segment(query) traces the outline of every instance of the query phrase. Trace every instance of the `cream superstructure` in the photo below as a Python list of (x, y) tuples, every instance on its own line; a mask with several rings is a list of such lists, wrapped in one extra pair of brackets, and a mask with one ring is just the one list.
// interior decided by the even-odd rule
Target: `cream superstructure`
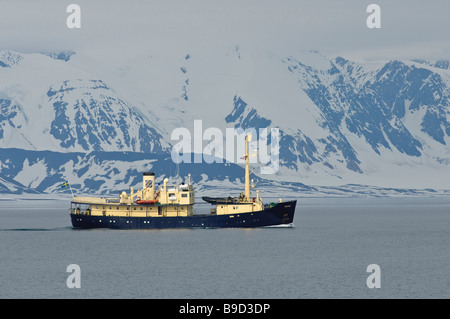
[[(124, 191), (116, 198), (80, 197), (74, 197), (72, 201), (75, 205), (73, 209), (75, 213), (79, 212), (95, 216), (153, 217), (172, 216), (189, 216), (193, 214), (193, 206), (195, 203), (195, 192), (189, 175), (186, 182), (179, 185), (168, 185), (168, 178), (164, 179), (162, 188), (160, 185), (155, 194), (155, 176), (152, 172), (143, 174), (143, 189), (136, 191), (131, 187), (129, 195)], [(81, 210), (81, 206), (85, 206), (88, 205), (88, 207)]]

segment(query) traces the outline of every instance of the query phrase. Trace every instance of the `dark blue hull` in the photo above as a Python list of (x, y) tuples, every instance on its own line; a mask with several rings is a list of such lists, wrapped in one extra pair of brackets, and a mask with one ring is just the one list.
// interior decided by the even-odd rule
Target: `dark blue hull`
[(127, 217), (105, 216), (95, 216), (75, 214), (70, 214), (72, 222), (73, 228), (101, 228), (124, 229), (156, 229), (179, 228), (234, 228), (238, 227), (245, 228), (271, 226), (289, 224), (293, 222), (296, 203), (295, 200), (276, 204), (272, 208), (267, 208), (262, 211), (229, 215), (196, 215), (185, 217)]

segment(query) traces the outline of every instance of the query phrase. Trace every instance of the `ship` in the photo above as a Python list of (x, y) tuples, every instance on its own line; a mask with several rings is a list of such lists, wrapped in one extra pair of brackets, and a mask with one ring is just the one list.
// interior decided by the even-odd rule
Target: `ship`
[(249, 228), (273, 226), (292, 226), (295, 212), (296, 200), (284, 201), (280, 199), (276, 202), (264, 204), (258, 190), (255, 197), (251, 197), (251, 190), (255, 186), (250, 182), (249, 159), (249, 143), (252, 139), (250, 134), (245, 137), (245, 191), (234, 197), (201, 197), (205, 202), (212, 205), (209, 214), (194, 214), (195, 196), (195, 190), (189, 173), (184, 183), (177, 185), (168, 185), (168, 178), (164, 178), (162, 186), (155, 187), (155, 172), (144, 172), (142, 189), (137, 191), (130, 187), (130, 193), (123, 191), (117, 198), (73, 196), (70, 209), (70, 215), (73, 228), (78, 229), (103, 228), (120, 229), (157, 229), (180, 228)]

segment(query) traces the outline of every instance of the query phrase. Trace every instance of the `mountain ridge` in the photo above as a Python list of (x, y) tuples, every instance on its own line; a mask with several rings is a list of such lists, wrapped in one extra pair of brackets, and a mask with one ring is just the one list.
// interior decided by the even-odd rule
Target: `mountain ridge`
[[(339, 57), (327, 57), (315, 51), (307, 51), (294, 55), (253, 54), (238, 46), (227, 51), (215, 53), (187, 50), (167, 55), (156, 52), (131, 59), (109, 57), (100, 63), (84, 52), (23, 53), (6, 50), (0, 52), (0, 147), (4, 153), (14, 148), (32, 151), (52, 151), (56, 154), (80, 152), (84, 154), (124, 152), (169, 155), (173, 144), (170, 138), (172, 129), (183, 126), (193, 132), (193, 120), (203, 120), (203, 129), (213, 125), (224, 131), (227, 127), (254, 128), (278, 127), (280, 131), (280, 167), (277, 173), (264, 179), (281, 182), (300, 182), (312, 185), (360, 184), (388, 187), (448, 188), (445, 178), (449, 178), (450, 150), (447, 146), (450, 141), (450, 71), (446, 60), (393, 60), (366, 64)], [(59, 177), (46, 187), (36, 188), (37, 191), (52, 192), (63, 178), (57, 172), (62, 168), (55, 164), (54, 170)], [(17, 180), (17, 175), (6, 174), (6, 155), (1, 163), (0, 176), (28, 187)], [(91, 182), (89, 190), (100, 190), (101, 186)], [(38, 78), (35, 73), (44, 74)]]

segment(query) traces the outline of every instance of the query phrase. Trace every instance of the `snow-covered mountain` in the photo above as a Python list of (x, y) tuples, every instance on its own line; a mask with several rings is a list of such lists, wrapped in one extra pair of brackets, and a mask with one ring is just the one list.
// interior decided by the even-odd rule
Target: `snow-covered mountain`
[(65, 151), (136, 151), (160, 153), (167, 150), (167, 144), (163, 141), (154, 124), (115, 94), (103, 81), (58, 61), (41, 54), (24, 55), (9, 51), (0, 52), (1, 73), (0, 106), (2, 110), (0, 120), (0, 147), (11, 147), (27, 149)]
[[(328, 57), (314, 51), (292, 53), (282, 56), (264, 52), (257, 52), (235, 46), (205, 50), (180, 49), (169, 52), (158, 51), (133, 53), (74, 51), (36, 53), (0, 51), (0, 187), (0, 191), (20, 192), (20, 189), (42, 192), (55, 192), (62, 181), (68, 178), (80, 191), (105, 193), (109, 190), (118, 191), (138, 182), (142, 171), (151, 169), (161, 176), (175, 176), (175, 169), (180, 169), (169, 159), (172, 146), (171, 133), (175, 128), (187, 127), (192, 133), (194, 120), (202, 120), (203, 130), (213, 126), (224, 131), (226, 127), (244, 128), (280, 128), (280, 168), (276, 174), (257, 177), (262, 185), (284, 185), (291, 190), (312, 190), (306, 185), (325, 186), (359, 184), (383, 187), (448, 189), (450, 185), (450, 73), (448, 61), (398, 60), (371, 62), (358, 62), (339, 57)], [(201, 185), (239, 185), (243, 170), (235, 164), (202, 163), (189, 166)]]
[[(142, 188), (142, 173), (149, 171), (159, 172), (155, 182), (162, 183), (163, 178), (170, 177), (170, 183), (176, 184), (186, 180), (187, 176), (191, 173), (191, 179), (195, 184), (200, 183), (196, 190), (201, 190), (205, 185), (216, 187), (215, 180), (221, 180), (219, 188), (225, 191), (229, 187), (237, 189), (243, 184), (243, 169), (235, 164), (225, 164), (213, 163), (206, 166), (194, 163), (175, 165), (171, 160), (170, 154), (153, 154), (137, 152), (93, 152), (87, 153), (75, 152), (65, 153), (49, 151), (32, 151), (17, 149), (2, 149), (0, 160), (2, 171), (2, 177), (0, 181), (0, 190), (4, 193), (56, 193), (61, 192), (70, 193), (70, 189), (61, 187), (62, 183), (68, 179), (72, 189), (79, 194), (118, 194), (119, 190), (128, 190), (131, 186), (135, 189)], [(260, 181), (257, 177), (254, 181)]]

